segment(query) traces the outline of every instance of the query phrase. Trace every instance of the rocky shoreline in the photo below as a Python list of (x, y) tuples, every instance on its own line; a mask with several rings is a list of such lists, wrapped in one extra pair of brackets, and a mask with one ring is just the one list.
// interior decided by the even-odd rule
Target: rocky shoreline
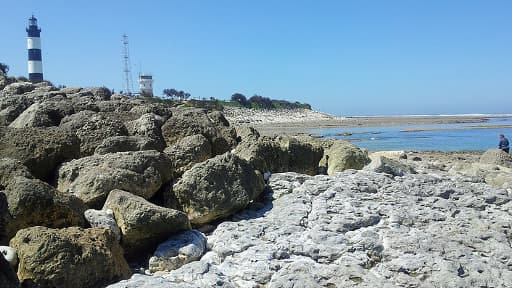
[[(165, 102), (114, 95), (104, 88), (56, 88), (48, 85), (19, 82), (7, 85), (0, 90), (0, 253), (0, 287), (361, 287), (512, 287), (511, 236), (512, 156), (498, 150), (444, 153), (440, 152), (390, 151), (370, 153), (344, 141), (314, 139), (310, 137), (268, 136), (240, 120), (229, 122), (237, 115), (188, 107), (185, 102)], [(296, 123), (309, 115), (320, 121), (346, 121), (319, 113), (303, 111), (294, 116), (284, 115)]]

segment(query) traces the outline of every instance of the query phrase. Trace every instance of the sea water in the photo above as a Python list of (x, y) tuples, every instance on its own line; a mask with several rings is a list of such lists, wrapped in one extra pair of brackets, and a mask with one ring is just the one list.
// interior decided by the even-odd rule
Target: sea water
[[(376, 127), (348, 127), (317, 129), (311, 131), (312, 134), (319, 134), (327, 138), (332, 138), (346, 140), (350, 141), (357, 146), (372, 151), (401, 150), (417, 150), (454, 151), (477, 150), (486, 150), (492, 148), (497, 148), (499, 140), (498, 135), (503, 134), (512, 141), (512, 128), (501, 128), (471, 129), (457, 130), (457, 128), (470, 126), (489, 125), (512, 125), (512, 117), (508, 118), (489, 118), (489, 121), (482, 123), (442, 124), (390, 126)], [(406, 132), (401, 132), (403, 129), (422, 128), (428, 129), (439, 128), (443, 129), (448, 128), (454, 128), (454, 130), (441, 130)], [(345, 132), (346, 136), (342, 135)]]

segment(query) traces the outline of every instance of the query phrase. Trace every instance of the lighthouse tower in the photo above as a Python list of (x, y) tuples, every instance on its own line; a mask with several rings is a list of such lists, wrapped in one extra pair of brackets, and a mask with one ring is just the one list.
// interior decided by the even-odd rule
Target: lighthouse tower
[(27, 31), (27, 37), (28, 59), (28, 66), (29, 80), (34, 83), (43, 81), (42, 61), (41, 48), (40, 34), (41, 30), (37, 25), (37, 20), (33, 15), (29, 19)]
[(153, 80), (152, 75), (148, 74), (140, 74), (139, 77), (139, 83), (140, 95), (144, 97), (153, 97)]

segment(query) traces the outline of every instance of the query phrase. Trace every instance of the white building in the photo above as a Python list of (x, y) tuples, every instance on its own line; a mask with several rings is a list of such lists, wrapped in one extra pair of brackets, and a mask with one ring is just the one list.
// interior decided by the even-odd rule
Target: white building
[(139, 77), (139, 85), (140, 95), (142, 96), (149, 97), (153, 97), (153, 79), (151, 74), (140, 74)]

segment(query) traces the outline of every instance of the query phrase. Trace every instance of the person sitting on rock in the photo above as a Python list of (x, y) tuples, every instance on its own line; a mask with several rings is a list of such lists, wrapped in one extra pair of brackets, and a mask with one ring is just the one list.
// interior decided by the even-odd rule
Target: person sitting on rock
[(499, 149), (507, 153), (509, 153), (509, 140), (502, 134), (500, 134), (499, 137), (500, 140), (499, 145)]

